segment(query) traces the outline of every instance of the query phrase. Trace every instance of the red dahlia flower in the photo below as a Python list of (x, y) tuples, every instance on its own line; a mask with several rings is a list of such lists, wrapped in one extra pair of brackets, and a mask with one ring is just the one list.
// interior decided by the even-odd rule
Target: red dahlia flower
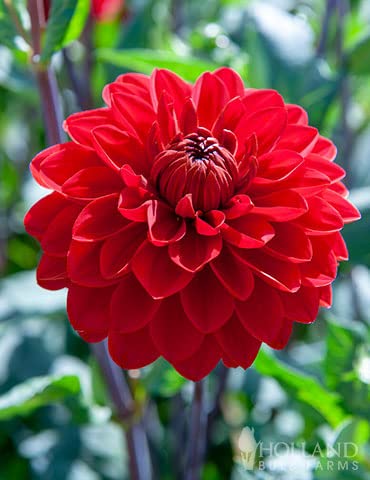
[(124, 368), (141, 368), (163, 355), (184, 377), (197, 380), (208, 374), (221, 359), (227, 367), (250, 367), (263, 341), (277, 350), (286, 346), (294, 322), (310, 323), (315, 320), (319, 307), (331, 305), (331, 284), (336, 276), (338, 261), (347, 259), (347, 250), (340, 232), (344, 223), (359, 219), (359, 213), (346, 199), (347, 191), (341, 181), (345, 173), (334, 161), (336, 147), (309, 125), (305, 111), (297, 105), (287, 105), (276, 91), (245, 88), (239, 76), (233, 70), (222, 68), (215, 72), (202, 74), (193, 87), (167, 70), (157, 70), (149, 77), (138, 74), (124, 74), (104, 89), (103, 96), (107, 107), (72, 115), (65, 121), (65, 129), (72, 141), (46, 149), (35, 157), (31, 165), (32, 174), (41, 185), (54, 191), (29, 210), (25, 220), (27, 231), (39, 240), (44, 252), (37, 271), (38, 284), (50, 290), (68, 287), (67, 310), (72, 327), (87, 341), (94, 342), (107, 338), (111, 357)]

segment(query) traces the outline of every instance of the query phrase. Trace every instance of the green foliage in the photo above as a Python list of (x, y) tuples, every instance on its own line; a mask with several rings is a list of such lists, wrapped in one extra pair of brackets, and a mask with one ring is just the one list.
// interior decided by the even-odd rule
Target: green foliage
[(49, 61), (53, 53), (60, 50), (79, 37), (83, 29), (84, 24), (87, 19), (90, 4), (89, 0), (63, 0), (56, 2), (52, 2), (50, 17), (48, 21), (44, 41), (44, 45), (41, 54), (41, 62), (45, 63)]
[(361, 76), (370, 74), (370, 32), (369, 32), (361, 38), (351, 49), (348, 53), (347, 58), (347, 66), (351, 73), (357, 75), (361, 75)]
[(0, 0), (0, 45), (4, 45), (10, 48), (12, 48), (15, 46), (14, 39), (17, 33), (14, 25), (11, 20), (8, 9), (5, 4), (5, 0)]
[(163, 51), (144, 49), (132, 49), (119, 51), (110, 49), (101, 49), (96, 52), (97, 59), (106, 63), (129, 70), (132, 70), (143, 73), (150, 74), (154, 68), (165, 68), (173, 71), (188, 81), (194, 81), (202, 73), (208, 70), (212, 71), (220, 67), (217, 64), (207, 61), (192, 57), (182, 57), (175, 53)]
[(258, 372), (265, 376), (270, 376), (274, 378), (298, 400), (306, 403), (311, 406), (325, 418), (330, 425), (335, 426), (339, 425), (345, 417), (345, 413), (338, 405), (340, 398), (334, 391), (326, 390), (316, 379), (291, 368), (278, 360), (273, 356), (262, 349), (256, 359), (254, 365)]
[(4, 395), (0, 397), (0, 420), (7, 420), (19, 415), (24, 416), (32, 413), (36, 409), (64, 399), (71, 395), (75, 395), (80, 392), (80, 383), (77, 376), (67, 375), (69, 376), (52, 377), (54, 376), (36, 377), (22, 384), (17, 385)]

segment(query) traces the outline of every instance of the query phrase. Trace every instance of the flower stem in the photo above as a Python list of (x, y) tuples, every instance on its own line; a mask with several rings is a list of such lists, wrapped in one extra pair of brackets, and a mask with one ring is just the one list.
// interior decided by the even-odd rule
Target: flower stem
[(103, 341), (92, 345), (92, 350), (98, 362), (104, 377), (111, 399), (114, 404), (118, 416), (122, 425), (124, 426), (127, 448), (129, 454), (130, 480), (151, 480), (152, 476), (152, 471), (149, 448), (146, 433), (142, 421), (135, 418), (135, 403), (124, 377), (121, 368), (111, 360), (107, 347), (107, 342)]
[(64, 138), (64, 133), (62, 127), (63, 116), (62, 114), (61, 103), (58, 97), (58, 89), (55, 75), (50, 66), (42, 66), (38, 63), (41, 51), (41, 35), (42, 27), (45, 23), (43, 2), (39, 0), (28, 0), (28, 7), (31, 23), (31, 32), (33, 53), (32, 62), (34, 69), (40, 94), (45, 127), (46, 128), (48, 144), (51, 145), (63, 142)]
[(203, 380), (195, 383), (192, 407), (191, 411), (190, 428), (188, 451), (187, 461), (185, 475), (185, 480), (200, 480), (204, 458), (206, 443), (207, 421), (207, 414), (205, 406), (205, 396), (204, 387), (205, 381)]

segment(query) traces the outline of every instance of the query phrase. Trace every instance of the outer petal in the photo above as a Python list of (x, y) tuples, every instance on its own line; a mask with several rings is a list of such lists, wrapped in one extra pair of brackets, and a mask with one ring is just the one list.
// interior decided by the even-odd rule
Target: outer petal
[(130, 333), (141, 329), (147, 325), (153, 318), (161, 304), (161, 300), (154, 300), (146, 291), (137, 280), (132, 273), (122, 279), (112, 296), (111, 305), (111, 330), (115, 330), (121, 334)]
[(125, 369), (136, 369), (141, 368), (151, 363), (158, 358), (159, 353), (155, 347), (151, 338), (148, 327), (145, 327), (130, 334), (120, 334), (116, 331), (109, 331), (108, 344), (109, 352), (113, 360), (120, 366)]
[(238, 96), (242, 97), (244, 94), (244, 86), (243, 81), (238, 73), (236, 73), (233, 69), (225, 67), (221, 67), (214, 72), (214, 75), (218, 77), (225, 85), (229, 93), (230, 98), (238, 97)]
[(295, 219), (303, 215), (307, 212), (308, 208), (306, 200), (300, 195), (298, 193), (291, 190), (285, 190), (283, 191), (278, 191), (262, 197), (259, 197), (254, 200), (256, 205), (252, 212), (261, 215), (270, 220), (277, 222), (283, 222)]
[(291, 323), (284, 318), (284, 307), (278, 293), (272, 288), (260, 280), (256, 279), (255, 288), (252, 294), (247, 301), (243, 302), (236, 301), (236, 311), (239, 319), (248, 332), (260, 341), (266, 343), (273, 348), (282, 348), (282, 344), (285, 339), (285, 335), (281, 335), (285, 329), (284, 322)]
[(57, 257), (43, 254), (39, 263), (37, 270), (37, 283), (42, 287), (49, 290), (57, 290), (66, 287), (68, 284), (68, 277), (66, 267), (66, 257)]
[(284, 133), (278, 143), (276, 148), (281, 149), (289, 149), (304, 155), (308, 153), (312, 150), (313, 146), (318, 138), (319, 134), (316, 128), (303, 125), (288, 125)]
[(81, 170), (76, 173), (63, 184), (62, 191), (64, 194), (70, 197), (83, 200), (92, 200), (112, 193), (119, 192), (123, 185), (120, 176), (119, 176), (111, 170), (104, 166), (100, 167), (94, 167)]
[(80, 112), (70, 115), (65, 121), (63, 125), (64, 129), (75, 142), (88, 147), (93, 147), (92, 136), (92, 130), (99, 125), (105, 125), (111, 123), (112, 119), (111, 118), (110, 110), (106, 108), (100, 108), (98, 109)]
[(101, 248), (100, 261), (100, 270), (104, 278), (111, 279), (120, 277), (128, 272), (130, 262), (139, 248), (146, 239), (146, 226), (140, 223), (130, 223), (129, 225), (119, 232), (106, 240)]
[(43, 250), (50, 255), (61, 256), (66, 257), (72, 237), (72, 228), (76, 218), (81, 210), (80, 206), (76, 204), (69, 204), (55, 216), (53, 220), (52, 219), (43, 236), (41, 244)]
[(280, 297), (283, 301), (285, 314), (290, 320), (302, 323), (310, 323), (314, 322), (318, 314), (320, 299), (320, 292), (318, 288), (302, 287), (296, 293), (292, 294), (280, 292)]
[(289, 262), (285, 262), (276, 258), (271, 257), (266, 250), (262, 251), (261, 249), (255, 250), (250, 250), (233, 248), (234, 254), (243, 262), (248, 266), (259, 276), (266, 282), (282, 291), (295, 292), (298, 290), (301, 284), (301, 273), (299, 267), (295, 264)]
[(94, 145), (98, 153), (104, 162), (111, 168), (118, 171), (124, 164), (128, 164), (133, 168), (136, 173), (140, 173), (148, 174), (148, 161), (145, 149), (143, 144), (138, 138), (111, 125), (106, 125), (92, 129), (92, 134)]
[(274, 238), (266, 245), (266, 249), (271, 255), (286, 261), (288, 260), (294, 263), (300, 263), (309, 261), (313, 255), (311, 243), (308, 237), (303, 230), (303, 229), (298, 226), (291, 223), (274, 223), (275, 234)]
[(152, 338), (159, 352), (170, 362), (176, 362), (181, 361), (193, 355), (199, 348), (205, 336), (198, 331), (188, 319), (183, 310), (180, 299), (178, 295), (174, 295), (161, 301), (161, 305), (150, 325), (150, 330)]
[(180, 240), (173, 243), (169, 246), (169, 254), (174, 263), (178, 265), (182, 268), (190, 272), (194, 272), (198, 271), (206, 264), (218, 256), (222, 248), (222, 239), (220, 235), (210, 236), (199, 235), (193, 228), (189, 227), (185, 236)]
[(218, 331), (215, 333), (215, 337), (223, 350), (231, 360), (245, 369), (252, 365), (261, 345), (261, 341), (257, 340), (254, 336), (250, 335), (241, 324), (237, 316), (234, 314), (232, 318)]
[(35, 204), (32, 207), (25, 216), (24, 221), (26, 232), (35, 237), (39, 240), (41, 240), (50, 223), (60, 211), (64, 209), (69, 203), (64, 197), (56, 192), (53, 192), (40, 200)]
[(91, 287), (102, 287), (111, 285), (115, 281), (108, 280), (103, 277), (100, 270), (99, 260), (102, 243), (100, 242), (81, 242), (74, 240), (72, 240), (67, 259), (67, 265), (68, 275), (72, 282), (82, 286)]
[(86, 205), (77, 218), (74, 224), (73, 231), (73, 237), (75, 240), (86, 241), (96, 241), (104, 239), (123, 229), (129, 222), (117, 211), (118, 203), (118, 194), (113, 194), (99, 198)]
[(152, 297), (157, 299), (167, 297), (183, 289), (193, 278), (193, 274), (184, 270), (173, 263), (168, 255), (167, 247), (156, 247), (147, 241), (136, 253), (132, 262), (132, 269), (136, 277), (146, 290)]
[(69, 319), (72, 326), (76, 331), (85, 341), (92, 342), (98, 342), (102, 340), (107, 336), (110, 318), (109, 306), (113, 289), (111, 287), (105, 288), (87, 288), (72, 284), (69, 289), (67, 300), (67, 310)]
[(311, 234), (318, 234), (334, 232), (340, 230), (344, 225), (343, 219), (335, 208), (334, 208), (326, 201), (318, 197), (311, 197), (307, 201), (309, 209), (306, 214), (297, 220), (298, 224), (305, 229), (305, 231)]
[(173, 364), (177, 371), (186, 378), (195, 382), (200, 380), (206, 376), (215, 368), (221, 357), (221, 351), (217, 343), (211, 335), (207, 335), (204, 339), (202, 344), (194, 355), (181, 362), (177, 362)]
[(238, 139), (239, 146), (237, 155), (243, 153), (245, 141), (253, 134), (256, 134), (258, 142), (258, 150), (259, 154), (267, 152), (275, 145), (283, 133), (287, 122), (287, 114), (284, 108), (273, 107), (275, 108), (269, 108), (252, 113), (248, 112), (241, 118), (234, 132)]
[(238, 260), (229, 248), (225, 246), (220, 254), (216, 259), (212, 261), (210, 265), (213, 271), (219, 280), (230, 293), (232, 296), (242, 300), (246, 300), (252, 292), (254, 287), (254, 277), (251, 270), (243, 263)]
[(204, 333), (209, 333), (219, 329), (231, 317), (234, 307), (233, 299), (216, 277), (210, 268), (207, 266), (200, 272), (198, 272), (192, 281), (185, 289), (181, 291), (181, 299), (185, 312), (188, 317), (199, 330)]
[(271, 224), (262, 217), (246, 215), (230, 221), (226, 224), (222, 225), (221, 229), (223, 237), (227, 242), (240, 248), (259, 248), (263, 246), (273, 238), (275, 234), (275, 231)]

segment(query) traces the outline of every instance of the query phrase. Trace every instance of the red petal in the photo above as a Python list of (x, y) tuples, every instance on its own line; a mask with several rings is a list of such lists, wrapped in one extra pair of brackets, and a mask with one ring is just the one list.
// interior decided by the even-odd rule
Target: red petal
[(258, 166), (257, 177), (253, 180), (255, 181), (259, 180), (261, 182), (258, 177), (274, 181), (279, 181), (286, 178), (296, 171), (298, 167), (304, 163), (303, 157), (299, 154), (290, 150), (275, 150), (258, 158)]
[(226, 209), (222, 210), (228, 220), (237, 218), (243, 216), (247, 213), (252, 210), (253, 204), (249, 196), (244, 194), (242, 195), (235, 195), (230, 201)]
[(55, 192), (53, 192), (40, 200), (29, 210), (25, 216), (24, 221), (26, 232), (35, 237), (39, 240), (41, 240), (50, 223), (60, 211), (70, 204), (64, 197)]
[(116, 234), (108, 238), (102, 245), (100, 257), (100, 270), (103, 276), (108, 279), (117, 278), (121, 276), (127, 272), (131, 261), (136, 252), (140, 246), (146, 239), (146, 226), (140, 223), (130, 223), (128, 226)]
[(216, 277), (210, 268), (206, 267), (200, 272), (198, 272), (192, 281), (185, 289), (181, 291), (181, 298), (184, 309), (188, 317), (201, 332), (205, 333), (209, 333), (219, 329), (231, 316), (234, 308), (233, 299)]
[(165, 91), (172, 98), (177, 115), (178, 117), (184, 104), (184, 100), (191, 95), (191, 86), (174, 73), (165, 69), (155, 69), (151, 76), (151, 91), (154, 108), (157, 108), (161, 96)]
[(66, 287), (68, 283), (68, 277), (66, 267), (66, 257), (60, 257), (50, 256), (46, 254), (43, 254), (37, 268), (37, 283), (42, 287), (49, 290), (57, 290)]
[(65, 182), (62, 188), (62, 192), (66, 195), (76, 199), (90, 200), (117, 192), (122, 188), (122, 179), (115, 173), (106, 167), (93, 167), (81, 170), (74, 175)]
[(180, 240), (174, 243), (169, 246), (169, 254), (174, 263), (178, 265), (182, 268), (190, 272), (194, 272), (198, 271), (207, 263), (218, 256), (222, 248), (222, 239), (220, 235), (214, 236), (209, 236), (199, 235), (193, 228), (189, 227), (188, 228), (186, 235)]
[(274, 238), (269, 242), (266, 248), (271, 255), (286, 261), (288, 260), (294, 263), (300, 263), (308, 261), (312, 258), (312, 247), (309, 238), (299, 226), (288, 223), (274, 223), (275, 234)]
[(154, 200), (149, 207), (147, 212), (148, 216), (149, 237), (154, 244), (161, 245), (165, 245), (180, 240), (186, 233), (186, 224), (184, 220), (176, 215), (172, 208), (171, 208), (164, 203), (156, 200)]
[(152, 106), (149, 102), (142, 98), (133, 94), (122, 93), (112, 94), (112, 112), (117, 122), (121, 124), (122, 128), (129, 133), (136, 135), (143, 141), (146, 139), (152, 124), (155, 120), (155, 114)]
[(332, 246), (325, 242), (325, 240), (320, 237), (311, 237), (311, 241), (314, 253), (310, 262), (299, 265), (302, 275), (302, 282), (305, 286), (322, 287), (331, 284), (336, 277), (338, 264), (336, 256), (332, 250)]
[(291, 104), (286, 104), (286, 108), (288, 113), (288, 124), (294, 124), (307, 125), (308, 123), (308, 116), (305, 110), (301, 107), (297, 105)]
[(67, 310), (69, 319), (72, 326), (83, 339), (88, 342), (98, 342), (104, 339), (108, 334), (108, 330), (110, 319), (110, 312), (109, 307), (113, 289), (111, 287), (105, 288), (87, 288), (72, 284), (69, 289), (67, 300)]
[(173, 101), (164, 91), (159, 100), (158, 108), (157, 119), (163, 144), (166, 145), (175, 137), (178, 132), (178, 126), (177, 119), (174, 107)]
[(277, 222), (283, 222), (295, 219), (302, 216), (307, 212), (308, 208), (306, 200), (299, 194), (291, 190), (275, 191), (268, 195), (256, 198), (254, 200), (256, 206), (251, 213), (261, 215), (270, 220)]
[(191, 357), (181, 362), (177, 362), (173, 364), (176, 370), (184, 377), (195, 382), (199, 381), (205, 377), (215, 368), (221, 357), (221, 351), (217, 343), (212, 336), (209, 335), (204, 338), (203, 342), (195, 354)]
[(320, 306), (322, 306), (326, 308), (330, 308), (332, 304), (333, 297), (332, 292), (332, 288), (330, 285), (322, 287), (319, 288), (320, 296)]
[(315, 169), (326, 175), (333, 182), (340, 180), (345, 177), (346, 173), (344, 169), (335, 163), (329, 161), (325, 158), (317, 154), (311, 153), (306, 157), (307, 165), (311, 168)]
[(128, 164), (133, 168), (136, 173), (140, 173), (148, 174), (148, 161), (143, 143), (135, 137), (111, 125), (106, 125), (93, 129), (92, 134), (95, 148), (102, 159), (108, 166), (118, 171), (124, 164)]
[(210, 129), (213, 125), (216, 119), (229, 99), (229, 97), (224, 84), (218, 77), (208, 72), (206, 72), (198, 78), (193, 89), (193, 97), (197, 110), (199, 125), (206, 128)]
[(272, 288), (260, 280), (256, 279), (255, 288), (252, 294), (247, 301), (243, 302), (236, 301), (236, 311), (239, 319), (247, 331), (257, 339), (262, 342), (266, 343), (273, 348), (281, 348), (283, 338), (281, 336), (285, 322), (289, 324), (289, 320), (284, 318), (284, 309), (278, 293)]
[(167, 248), (163, 247), (156, 247), (147, 241), (137, 252), (132, 261), (132, 270), (139, 281), (151, 296), (157, 299), (167, 297), (183, 289), (193, 278), (193, 274), (188, 272), (174, 264), (169, 257)]
[(331, 206), (335, 208), (342, 218), (344, 223), (347, 223), (355, 221), (361, 218), (361, 215), (357, 208), (347, 200), (337, 193), (331, 190), (327, 190), (321, 194), (322, 196)]
[(277, 145), (276, 148), (281, 149), (288, 149), (299, 153), (304, 155), (312, 150), (313, 146), (317, 139), (319, 134), (316, 128), (303, 125), (288, 125), (286, 128)]
[(193, 101), (190, 97), (185, 103), (182, 110), (181, 115), (179, 118), (179, 124), (181, 132), (185, 135), (192, 133), (196, 131), (198, 126), (198, 119), (195, 106)]
[(238, 149), (238, 155), (242, 154), (243, 152), (245, 140), (255, 132), (258, 143), (258, 151), (260, 155), (270, 150), (277, 142), (285, 130), (287, 121), (287, 114), (284, 108), (273, 107), (275, 108), (269, 108), (252, 113), (248, 111), (242, 116), (234, 132), (238, 139), (239, 146)]
[(50, 255), (61, 256), (66, 256), (67, 254), (72, 237), (72, 227), (81, 209), (79, 205), (72, 204), (68, 205), (62, 210), (52, 219), (43, 236), (41, 244), (43, 250)]
[(242, 97), (244, 94), (244, 86), (243, 81), (238, 73), (233, 70), (233, 69), (225, 67), (221, 67), (214, 72), (214, 75), (221, 79), (225, 85), (229, 93), (230, 99), (238, 96)]
[(116, 80), (112, 83), (105, 86), (103, 90), (103, 98), (105, 102), (110, 106), (110, 98), (112, 93), (117, 93), (123, 90), (125, 92), (130, 91), (132, 88), (136, 92), (140, 91), (141, 95), (148, 100), (150, 99), (149, 93), (150, 85), (150, 80), (149, 76), (143, 74), (135, 73), (127, 73), (118, 76)]
[(289, 262), (285, 262), (276, 258), (271, 257), (265, 250), (250, 250), (233, 248), (233, 253), (243, 262), (255, 271), (255, 273), (259, 276), (266, 282), (278, 289), (284, 291), (294, 292), (298, 290), (301, 284), (301, 278), (300, 271), (297, 265)]
[(335, 208), (334, 208), (326, 201), (318, 197), (314, 197), (307, 199), (309, 209), (307, 213), (297, 220), (297, 223), (304, 228), (306, 232), (313, 234), (321, 234), (323, 231), (328, 233), (338, 231), (343, 227), (344, 223), (342, 218)]
[(184, 218), (194, 218), (195, 214), (195, 212), (192, 201), (192, 194), (187, 194), (178, 201), (176, 208), (176, 214)]
[(111, 123), (110, 110), (106, 108), (100, 108), (98, 109), (80, 112), (71, 115), (64, 121), (63, 127), (68, 134), (75, 142), (88, 147), (93, 147), (92, 130), (96, 127)]
[(250, 335), (242, 325), (235, 314), (233, 316), (220, 330), (215, 333), (215, 336), (223, 351), (225, 351), (228, 357), (237, 365), (245, 369), (251, 366), (260, 348), (261, 344), (254, 336)]
[(223, 225), (225, 220), (225, 214), (217, 210), (212, 210), (208, 212), (201, 218), (197, 215), (194, 223), (196, 231), (201, 235), (209, 236), (213, 236), (218, 234), (220, 230), (221, 225)]
[(232, 296), (242, 300), (246, 300), (253, 290), (254, 284), (254, 277), (250, 269), (244, 264), (239, 261), (228, 247), (225, 246), (219, 256), (214, 260), (210, 264), (213, 271), (219, 280), (225, 287), (229, 291)]
[(151, 363), (157, 359), (159, 355), (159, 353), (155, 347), (151, 338), (148, 327), (144, 327), (143, 329), (127, 334), (120, 334), (116, 331), (109, 331), (108, 344), (109, 352), (112, 358), (121, 368), (128, 369), (136, 369), (141, 368)]
[(245, 90), (245, 95), (243, 99), (243, 104), (245, 107), (247, 112), (251, 113), (253, 112), (271, 107), (285, 107), (284, 102), (282, 97), (277, 91), (270, 89), (255, 89), (249, 88)]
[(118, 209), (123, 216), (128, 219), (137, 222), (147, 222), (147, 210), (151, 203), (151, 196), (148, 191), (142, 188), (132, 187), (128, 187), (122, 190), (119, 201)]
[(285, 314), (290, 320), (302, 323), (311, 323), (315, 321), (318, 314), (320, 298), (320, 292), (318, 288), (302, 287), (297, 292), (293, 294), (280, 292), (280, 296), (284, 305)]
[(176, 362), (181, 361), (193, 355), (199, 348), (205, 336), (198, 331), (193, 325), (186, 316), (183, 309), (178, 295), (174, 295), (162, 301), (161, 305), (150, 325), (150, 330), (153, 341), (161, 355), (170, 362)]
[(312, 150), (312, 153), (316, 153), (324, 157), (330, 161), (333, 161), (336, 156), (337, 152), (337, 150), (335, 146), (330, 140), (325, 138), (321, 136), (320, 135), (317, 141)]
[(96, 241), (104, 239), (123, 229), (129, 222), (117, 211), (118, 203), (118, 194), (113, 194), (96, 199), (85, 206), (75, 221), (72, 234), (75, 240), (84, 241)]
[[(30, 165), (30, 168), (32, 175), (37, 182), (42, 186), (49, 188), (48, 181), (44, 179), (40, 171), (40, 166), (43, 161), (50, 156), (62, 150), (66, 144), (62, 144), (54, 145), (39, 152), (33, 159)], [(68, 143), (74, 145), (72, 141)]]
[(230, 221), (226, 224), (222, 225), (221, 229), (223, 238), (228, 242), (240, 248), (259, 248), (263, 246), (273, 238), (275, 234), (274, 228), (262, 217), (246, 215)]
[(121, 334), (134, 332), (146, 326), (153, 318), (161, 304), (161, 300), (155, 300), (150, 296), (137, 280), (134, 275), (130, 274), (123, 278), (113, 293), (111, 304), (111, 322), (110, 331), (115, 330)]
[(45, 156), (41, 163), (39, 165), (39, 175), (46, 186), (60, 192), (62, 185), (77, 173), (82, 170), (89, 168), (103, 166), (101, 161), (94, 151), (86, 149), (71, 142), (60, 145), (60, 149), (49, 155)]
[(67, 259), (67, 270), (71, 281), (82, 286), (91, 287), (101, 287), (110, 285), (114, 282), (105, 279), (101, 274), (99, 262), (101, 247), (101, 242), (80, 242), (72, 239)]

